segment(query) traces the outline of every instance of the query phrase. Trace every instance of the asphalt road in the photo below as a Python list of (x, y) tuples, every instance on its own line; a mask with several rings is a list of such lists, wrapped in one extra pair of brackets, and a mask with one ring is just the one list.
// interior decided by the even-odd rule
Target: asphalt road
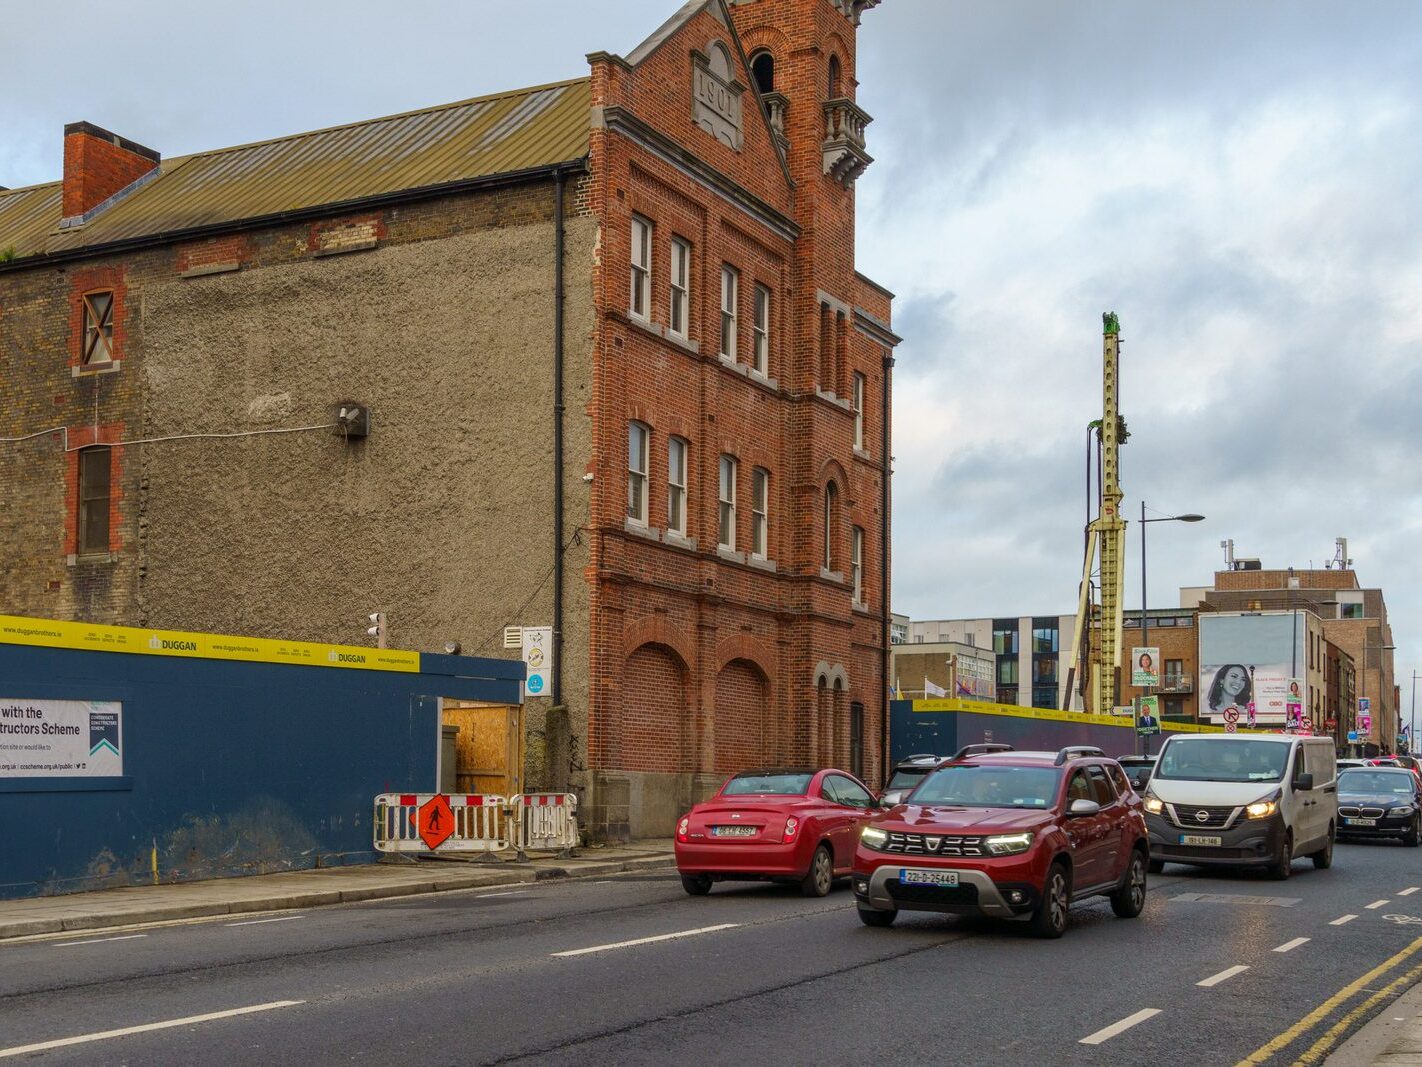
[[(724, 883), (705, 898), (688, 898), (672, 873), (444, 894), (288, 913), (175, 924), (0, 945), (0, 1057), (63, 1063), (531, 1063), (943, 1063), (968, 1060), (998, 1064), (1207, 1064), (1316, 1062), (1387, 1004), (1422, 967), (1422, 850), (1379, 844), (1339, 846), (1329, 872), (1299, 861), (1289, 882), (1171, 867), (1153, 878), (1146, 912), (1137, 920), (1115, 919), (1104, 901), (1074, 908), (1072, 928), (1060, 942), (1034, 941), (1021, 925), (907, 913), (888, 931), (861, 927), (845, 886), (822, 900), (804, 900), (792, 888)], [(29, 1045), (80, 1039), (30, 1052)]]

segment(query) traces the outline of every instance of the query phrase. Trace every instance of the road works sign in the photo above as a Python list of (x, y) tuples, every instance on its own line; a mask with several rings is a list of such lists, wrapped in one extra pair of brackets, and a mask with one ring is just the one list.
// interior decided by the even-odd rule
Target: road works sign
[(447, 796), (439, 793), (420, 806), (417, 812), (417, 832), (431, 852), (437, 848), (454, 833), (454, 815)]

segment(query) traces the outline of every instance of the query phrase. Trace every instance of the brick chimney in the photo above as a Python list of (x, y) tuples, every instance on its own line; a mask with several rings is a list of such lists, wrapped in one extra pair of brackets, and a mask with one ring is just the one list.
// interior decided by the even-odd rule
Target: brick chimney
[(67, 219), (84, 215), (116, 193), (158, 167), (161, 158), (159, 153), (87, 122), (77, 122), (65, 125), (62, 214)]

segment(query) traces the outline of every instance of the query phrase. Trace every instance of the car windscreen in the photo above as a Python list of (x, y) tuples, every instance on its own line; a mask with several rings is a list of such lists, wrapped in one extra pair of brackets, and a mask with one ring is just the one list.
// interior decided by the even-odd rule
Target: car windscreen
[(887, 791), (910, 789), (919, 783), (930, 768), (916, 768), (914, 769), (900, 769), (895, 772), (887, 786)]
[(1338, 780), (1338, 793), (1342, 793), (1377, 795), (1382, 794), (1395, 794), (1407, 796), (1413, 795), (1415, 778), (1408, 772), (1394, 772), (1355, 769), (1343, 771)]
[(1244, 739), (1225, 741), (1174, 738), (1167, 744), (1158, 760), (1152, 777), (1157, 779), (1229, 782), (1253, 782), (1278, 781), (1284, 776), (1291, 746), (1285, 742)]
[(722, 791), (722, 795), (804, 795), (808, 790), (813, 773), (785, 773), (783, 774), (751, 774), (737, 775), (727, 782)]
[(931, 773), (906, 800), (910, 804), (978, 807), (1047, 808), (1054, 802), (1062, 773), (1057, 769), (1041, 767), (1020, 767), (964, 764), (946, 767)]

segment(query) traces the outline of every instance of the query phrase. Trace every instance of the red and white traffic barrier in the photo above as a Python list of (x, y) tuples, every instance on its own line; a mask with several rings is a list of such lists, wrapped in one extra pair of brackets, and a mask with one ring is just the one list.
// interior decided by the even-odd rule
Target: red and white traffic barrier
[(375, 798), (373, 824), (374, 847), (377, 851), (391, 853), (432, 852), (498, 852), (510, 848), (509, 821), (506, 815), (507, 801), (503, 796), (478, 794), (391, 794), (381, 794)]
[(518, 860), (527, 860), (528, 850), (556, 850), (560, 856), (569, 856), (579, 843), (579, 833), (576, 819), (577, 797), (570, 793), (529, 793), (516, 795), (509, 800), (510, 817), (513, 822), (515, 848)]

